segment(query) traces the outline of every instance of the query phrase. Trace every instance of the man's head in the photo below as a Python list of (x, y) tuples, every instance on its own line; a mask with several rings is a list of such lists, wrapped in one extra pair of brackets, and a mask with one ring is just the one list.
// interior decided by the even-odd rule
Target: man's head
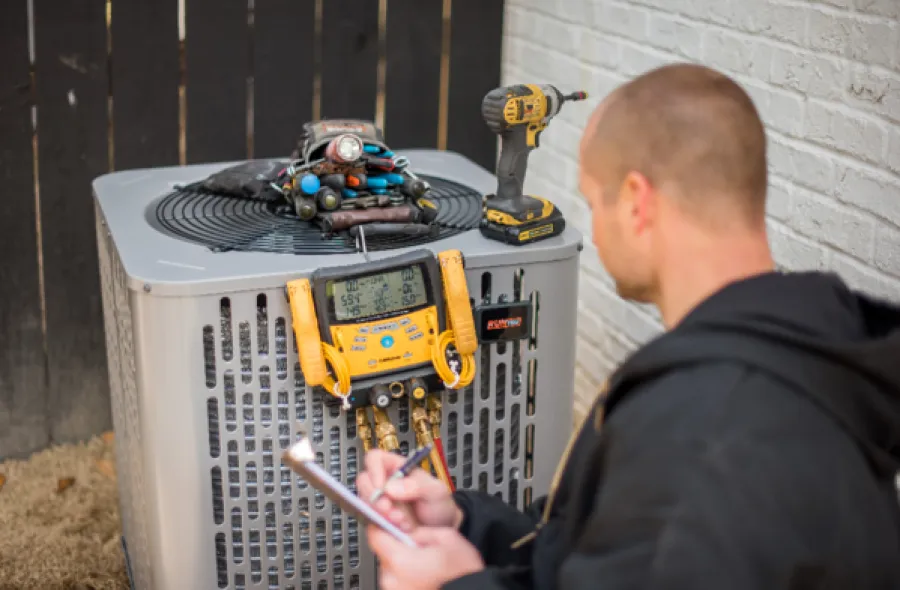
[(765, 205), (767, 182), (765, 131), (750, 97), (733, 81), (722, 74), (698, 65), (676, 64), (653, 70), (616, 89), (598, 106), (589, 123), (580, 146), (580, 188), (592, 211), (593, 239), (602, 262), (615, 281), (621, 296), (638, 301), (653, 301), (658, 291), (661, 266), (679, 240), (723, 241), (742, 235), (765, 240)]

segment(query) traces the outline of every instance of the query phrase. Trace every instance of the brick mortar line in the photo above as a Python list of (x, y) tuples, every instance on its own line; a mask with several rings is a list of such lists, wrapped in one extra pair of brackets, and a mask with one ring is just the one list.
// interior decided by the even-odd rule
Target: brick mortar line
[(769, 217), (768, 222), (775, 226), (786, 235), (804, 244), (817, 247), (828, 253), (832, 258), (837, 255), (856, 263), (882, 279), (891, 282), (896, 282), (900, 287), (900, 276), (883, 270), (874, 265), (873, 261), (862, 260), (848, 251), (835, 247), (833, 245), (811, 238), (780, 221)]
[[(653, 13), (658, 13), (668, 15), (684, 21), (684, 24), (690, 24), (695, 26), (699, 24), (715, 28), (719, 30), (741, 34), (758, 41), (762, 38), (773, 42), (782, 44), (792, 49), (800, 49), (810, 51), (807, 47), (778, 39), (770, 36), (765, 32), (755, 33), (748, 33), (744, 32), (739, 29), (731, 28), (711, 20), (698, 16), (690, 16), (680, 12), (673, 12), (667, 9), (645, 4), (639, 0), (631, 0), (631, 2), (624, 4), (615, 0), (605, 0), (621, 6), (633, 7), (638, 6)], [(808, 32), (808, 24), (804, 32)]]
[[(633, 303), (622, 300), (625, 304), (632, 306), (636, 313), (644, 318), (654, 324), (658, 324), (658, 321), (639, 306)], [(599, 287), (603, 289), (606, 293), (614, 297), (619, 298), (619, 295), (614, 292), (607, 284), (599, 280)]]
[[(718, 31), (731, 33), (740, 38), (757, 42), (765, 41), (781, 48), (793, 51), (798, 49), (807, 57), (820, 57), (824, 55), (831, 59), (853, 65), (861, 65), (894, 77), (900, 77), (900, 71), (877, 64), (871, 64), (828, 52), (824, 51), (813, 50), (807, 46), (797, 44), (770, 36), (767, 32), (750, 33), (737, 28), (732, 28), (717, 22), (699, 17), (688, 17), (683, 14), (645, 4), (640, 0), (631, 0), (628, 4), (623, 4), (618, 0), (601, 0), (614, 3), (621, 6), (632, 8), (636, 6), (643, 8), (652, 13), (657, 13), (669, 15), (685, 21), (684, 24), (696, 25), (701, 24)], [(897, 22), (886, 17), (880, 17), (889, 23)]]
[(848, 209), (852, 212), (866, 218), (873, 220), (877, 226), (885, 226), (891, 229), (900, 230), (900, 220), (896, 221), (867, 209), (863, 208), (854, 201), (850, 200), (845, 200), (833, 195), (826, 195), (817, 190), (812, 189), (790, 181), (790, 189), (798, 189), (816, 196), (827, 201), (832, 201)]
[[(641, 0), (635, 0), (625, 3), (620, 0), (601, 0), (618, 7), (628, 9), (642, 8), (648, 14), (660, 14), (669, 16), (681, 24), (694, 27), (698, 24), (703, 24), (718, 32), (729, 33), (743, 41), (766, 42), (781, 49), (800, 50), (804, 57), (820, 57), (825, 54), (828, 58), (844, 64), (857, 65), (871, 69), (873, 72), (895, 78), (900, 82), (900, 71), (877, 64), (871, 64), (822, 50), (814, 50), (805, 45), (796, 44), (761, 33), (749, 33), (738, 28), (732, 28), (717, 22), (697, 17), (688, 17), (683, 14), (642, 3)], [(587, 26), (575, 24), (576, 28), (641, 45), (641, 43), (613, 32), (594, 31)], [(523, 12), (537, 14), (563, 22), (552, 15), (529, 7), (521, 6), (517, 8)], [(651, 41), (644, 39), (648, 47), (674, 57), (684, 57), (659, 46), (651, 45)], [(873, 16), (862, 13), (846, 13), (883, 20), (887, 25), (897, 22), (890, 18)], [(511, 36), (533, 43), (550, 50), (554, 50), (552, 46), (544, 45), (537, 39), (527, 39), (507, 33)], [(772, 85), (783, 90), (806, 96), (808, 96), (796, 90)], [(813, 9), (820, 5), (810, 5), (798, 4), (794, 7)], [(872, 116), (882, 117), (879, 113)], [(701, 35), (706, 32), (701, 30)], [(556, 51), (560, 55), (565, 55)]]
[(837, 16), (858, 18), (864, 22), (868, 22), (876, 24), (893, 24), (897, 21), (889, 17), (862, 12), (855, 8), (847, 8), (835, 6), (819, 2), (815, 0), (779, 0), (782, 2), (781, 6), (787, 6), (793, 8), (819, 10), (819, 11), (832, 16)]
[(775, 129), (770, 129), (774, 139), (778, 139), (792, 147), (799, 145), (804, 147), (816, 155), (823, 155), (815, 152), (827, 152), (827, 155), (844, 165), (850, 165), (860, 169), (864, 169), (876, 176), (880, 176), (883, 178), (889, 178), (892, 183), (900, 183), (900, 174), (893, 171), (888, 168), (882, 168), (871, 163), (854, 157), (850, 154), (838, 150), (829, 146), (823, 146), (805, 139), (789, 136)]
[[(773, 137), (782, 141), (786, 146), (797, 149), (804, 149), (816, 156), (822, 156), (821, 152), (826, 152), (826, 156), (830, 157), (837, 163), (849, 166), (872, 173), (876, 180), (884, 180), (889, 179), (894, 182), (900, 181), (900, 177), (890, 170), (876, 166), (870, 162), (858, 159), (850, 152), (839, 151), (829, 146), (794, 136), (788, 135), (779, 130), (767, 125), (767, 131), (771, 133)], [(848, 207), (851, 211), (879, 222), (900, 229), (898, 222), (862, 207), (853, 201), (839, 198), (834, 194), (823, 193), (821, 189), (791, 179), (777, 172), (770, 171), (770, 179), (777, 181), (773, 184), (790, 189), (797, 189), (817, 195), (823, 198)], [(552, 136), (548, 136), (545, 146), (554, 148), (555, 156), (577, 167), (578, 163), (577, 159), (558, 146)], [(565, 196), (572, 201), (576, 201), (576, 194), (564, 189)]]
[[(894, 120), (887, 114), (875, 112), (873, 107), (849, 105), (840, 101), (807, 93), (738, 71), (731, 68), (727, 68), (735, 79), (741, 82), (760, 86), (770, 91), (781, 93), (806, 101), (812, 100), (822, 105), (832, 107), (845, 114), (852, 113), (874, 123), (900, 128), (900, 112)], [(639, 42), (615, 33), (598, 33), (608, 39), (649, 54), (676, 60), (682, 60), (686, 57), (658, 45), (654, 45), (651, 41)], [(579, 58), (560, 51), (554, 47), (537, 42), (536, 44), (551, 53), (552, 56), (577, 62), (583, 65), (590, 65), (612, 73), (622, 74), (621, 70), (591, 61), (587, 58)], [(827, 53), (829, 59), (860, 65), (870, 69), (874, 73), (885, 74), (895, 79), (900, 87), (900, 74), (881, 66), (854, 61)], [(749, 39), (777, 46), (777, 41), (767, 38), (762, 39), (753, 35), (725, 27), (718, 27), (721, 32), (732, 33), (739, 40), (745, 42)], [(509, 33), (508, 36), (526, 43), (533, 43), (533, 40)], [(808, 56), (820, 57), (821, 54), (801, 47)], [(685, 20), (684, 25), (692, 24)], [(849, 89), (842, 90), (849, 94)]]
[[(578, 311), (594, 318), (604, 327), (603, 331), (616, 341), (620, 345), (625, 348), (637, 345), (636, 340), (630, 336), (621, 332), (616, 326), (610, 325), (604, 316), (585, 305), (583, 310)], [(635, 306), (635, 304), (624, 300), (621, 300), (627, 305)], [(602, 344), (587, 338), (586, 339), (600, 346)]]
[[(805, 148), (815, 156), (822, 156), (816, 151), (823, 151), (839, 164), (850, 165), (859, 170), (865, 170), (874, 174), (877, 180), (884, 180), (889, 177), (891, 181), (897, 182), (900, 178), (891, 171), (875, 166), (869, 162), (858, 160), (821, 144), (811, 142), (792, 136), (788, 136), (773, 128), (767, 127), (774, 137), (780, 140), (787, 146), (793, 148)], [(870, 217), (876, 221), (888, 224), (892, 227), (900, 228), (900, 223), (864, 208), (853, 201), (839, 198), (834, 194), (823, 193), (820, 189), (791, 179), (777, 171), (770, 171), (770, 184), (784, 188), (797, 189), (809, 192), (849, 207), (854, 212)], [(556, 145), (554, 139), (548, 139), (545, 145), (554, 149), (555, 155), (561, 159), (577, 167), (578, 163), (576, 159)], [(574, 201), (576, 194), (566, 190), (565, 195)]]

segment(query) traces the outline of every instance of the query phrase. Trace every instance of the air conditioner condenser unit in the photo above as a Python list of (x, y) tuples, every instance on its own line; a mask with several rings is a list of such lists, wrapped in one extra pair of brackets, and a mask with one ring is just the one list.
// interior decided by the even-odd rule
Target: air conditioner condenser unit
[[(258, 202), (200, 194), (178, 188), (227, 166), (219, 164), (115, 172), (94, 182), (98, 239), (124, 543), (132, 586), (138, 590), (164, 590), (204, 588), (323, 590), (375, 590), (377, 570), (359, 525), (281, 463), (281, 453), (303, 433), (311, 437), (320, 464), (352, 488), (364, 462), (356, 416), (321, 387), (308, 386), (301, 369), (286, 286), (289, 281), (366, 263), (380, 264), (419, 252), (461, 251), (465, 262), (465, 278), (476, 316), (496, 305), (521, 303), (529, 316), (528, 331), (517, 340), (478, 341), (473, 382), (463, 389), (436, 391), (442, 405), (440, 431), (450, 475), (458, 489), (481, 490), (522, 508), (547, 491), (572, 429), (578, 269), (581, 236), (571, 227), (559, 236), (519, 248), (484, 239), (477, 230), (482, 196), (496, 189), (494, 176), (458, 154), (429, 150), (406, 151), (411, 167), (431, 182), (442, 228), (437, 236), (377, 237), (362, 244), (346, 236), (327, 236)], [(392, 399), (385, 410), (395, 428), (402, 453), (416, 447), (410, 394)]]

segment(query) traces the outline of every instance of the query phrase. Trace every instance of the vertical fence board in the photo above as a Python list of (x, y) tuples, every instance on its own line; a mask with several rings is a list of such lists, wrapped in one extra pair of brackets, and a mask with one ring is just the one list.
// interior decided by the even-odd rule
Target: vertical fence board
[(0, 459), (19, 456), (45, 446), (48, 442), (46, 372), (41, 323), (41, 310), (32, 159), (27, 7), (25, 1), (6, 5), (0, 23), (0, 181), (3, 187), (3, 196), (0, 200), (0, 297), (0, 429)]
[(485, 94), (501, 84), (501, 58), (504, 4), (503, 0), (453, 0), (451, 25), (450, 76), (448, 110), (447, 149), (463, 154), (490, 171), (494, 171), (496, 166), (497, 137), (489, 131), (481, 115), (481, 103)]
[(442, 40), (442, 1), (390, 0), (388, 4), (386, 50), (385, 127), (386, 141), (394, 148), (437, 148), (440, 99), (440, 75)]
[(247, 82), (249, 67), (248, 0), (189, 0), (185, 4), (186, 95), (187, 104), (186, 139), (186, 159), (188, 163), (194, 163), (244, 159), (247, 155)]
[(378, 53), (378, 0), (326, 0), (323, 4), (322, 31), (321, 104), (321, 117), (326, 118), (357, 118), (374, 120), (376, 113)]
[(112, 10), (112, 53), (114, 160), (116, 170), (178, 164), (178, 100), (179, 65), (177, 0), (130, 0), (125, 2), (114, 2)]
[(254, 16), (254, 158), (287, 156), (296, 144), (302, 125), (312, 119), (314, 90), (315, 0), (263, 0), (255, 3)]
[[(177, 161), (178, 63), (176, 0), (139, 0), (115, 5), (113, 19), (113, 58), (107, 64), (106, 0), (34, 0), (40, 208), (36, 207), (33, 192), (26, 1), (7, 5), (0, 26), (0, 175), (7, 197), (0, 200), (0, 234), (5, 258), (0, 265), (0, 425), (0, 458), (26, 453), (51, 442), (77, 441), (110, 427), (107, 374), (90, 181), (108, 170), (107, 98), (111, 64), (114, 85), (114, 141), (118, 169), (171, 164)], [(187, 159), (192, 162), (245, 158), (247, 146), (247, 80), (252, 65), (255, 72), (255, 144), (258, 156), (281, 155), (292, 147), (302, 123), (312, 117), (313, 0), (257, 0), (253, 40), (249, 36), (246, 0), (188, 0), (187, 5)], [(409, 0), (390, 0), (386, 119), (389, 141), (401, 147), (436, 145), (439, 92), (441, 13), (439, 0), (418, 4)], [(493, 169), (497, 141), (480, 118), (482, 95), (499, 84), (503, 1), (454, 0), (448, 146)], [(378, 54), (378, 2), (374, 0), (327, 0), (323, 2), (321, 116), (375, 119)], [(45, 281), (46, 342), (41, 331), (41, 271)], [(38, 238), (43, 249), (43, 271), (38, 265)], [(35, 221), (40, 213), (40, 239)]]
[(107, 35), (104, 0), (34, 0), (40, 197), (46, 305), (50, 435), (54, 443), (77, 440), (108, 428), (111, 424), (108, 395), (108, 383), (91, 186), (92, 179), (108, 171), (107, 134)]

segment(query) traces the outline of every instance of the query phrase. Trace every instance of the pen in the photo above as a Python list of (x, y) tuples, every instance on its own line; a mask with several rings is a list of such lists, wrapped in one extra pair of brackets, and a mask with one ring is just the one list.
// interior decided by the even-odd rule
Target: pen
[(370, 504), (373, 504), (383, 495), (385, 487), (391, 482), (406, 476), (430, 454), (432, 447), (431, 443), (416, 450), (405, 462), (401, 467), (390, 476), (382, 487), (374, 491), (370, 499)]

